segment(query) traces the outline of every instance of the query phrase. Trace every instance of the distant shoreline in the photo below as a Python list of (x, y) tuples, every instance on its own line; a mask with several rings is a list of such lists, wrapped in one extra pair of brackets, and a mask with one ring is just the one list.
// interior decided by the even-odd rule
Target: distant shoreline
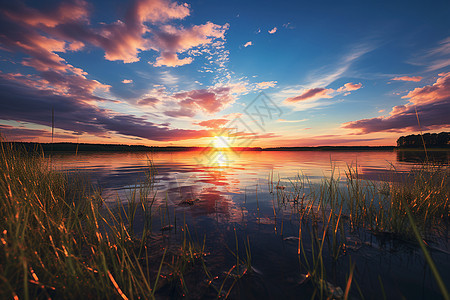
[[(65, 153), (70, 152), (153, 152), (199, 151), (209, 148), (207, 147), (192, 147), (170, 146), (159, 147), (155, 146), (130, 145), (114, 144), (66, 143), (44, 143), (22, 142), (5, 142), (13, 145), (18, 146), (30, 151), (57, 152), (61, 152)], [(423, 148), (400, 148), (393, 146), (317, 146), (313, 147), (270, 147), (266, 148), (256, 147), (236, 147), (232, 150), (239, 151), (392, 151), (396, 150), (409, 151), (423, 151)], [(441, 148), (428, 148), (426, 149), (432, 151), (441, 150), (450, 150), (450, 147), (446, 148), (439, 147)]]

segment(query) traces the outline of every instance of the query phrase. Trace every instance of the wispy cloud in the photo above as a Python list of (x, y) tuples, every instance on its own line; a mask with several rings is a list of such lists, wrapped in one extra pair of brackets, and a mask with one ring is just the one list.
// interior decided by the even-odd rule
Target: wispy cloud
[(421, 53), (418, 54), (417, 57), (408, 60), (408, 63), (419, 66), (425, 66), (425, 71), (430, 72), (438, 70), (450, 66), (450, 37), (448, 37), (438, 42), (438, 45)]
[(270, 34), (273, 34), (277, 32), (277, 27), (275, 27), (267, 32)]
[(326, 87), (333, 82), (345, 75), (345, 74), (350, 68), (353, 63), (366, 54), (374, 50), (376, 45), (370, 44), (361, 44), (353, 47), (352, 51), (343, 56), (336, 62), (332, 68), (328, 67), (324, 67), (313, 72), (309, 75), (305, 87), (309, 88), (316, 87)]
[(252, 44), (253, 46), (252, 41), (248, 41), (248, 42), (244, 44), (244, 47), (252, 46)]
[(292, 120), (281, 119), (277, 119), (277, 122), (284, 123), (296, 123), (308, 121), (309, 119)]

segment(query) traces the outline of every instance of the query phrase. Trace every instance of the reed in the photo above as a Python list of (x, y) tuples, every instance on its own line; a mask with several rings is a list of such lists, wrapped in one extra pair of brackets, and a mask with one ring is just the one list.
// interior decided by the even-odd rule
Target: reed
[(41, 154), (29, 153), (5, 143), (1, 143), (0, 156), (0, 220), (2, 228), (0, 254), (0, 297), (17, 299), (54, 298), (78, 298), (83, 297), (96, 298), (100, 297), (129, 299), (139, 297), (154, 297), (160, 270), (153, 268), (155, 260), (163, 263), (165, 254), (161, 251), (157, 258), (152, 261), (148, 260), (147, 228), (139, 238), (134, 233), (132, 220), (139, 206), (144, 210), (151, 206), (142, 192), (138, 201), (134, 195), (129, 201), (127, 208), (119, 205), (114, 211), (105, 204), (98, 191), (88, 184), (86, 179), (76, 174), (65, 174), (54, 171)]

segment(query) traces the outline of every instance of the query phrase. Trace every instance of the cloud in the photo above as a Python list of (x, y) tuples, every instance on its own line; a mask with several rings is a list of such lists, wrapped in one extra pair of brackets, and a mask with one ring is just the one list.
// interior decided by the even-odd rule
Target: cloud
[(277, 27), (275, 27), (267, 32), (270, 34), (273, 34), (277, 32)]
[(175, 67), (184, 65), (189, 64), (193, 61), (193, 58), (189, 57), (181, 59), (179, 59), (176, 53), (164, 52), (162, 52), (160, 57), (157, 58), (155, 63), (152, 64), (157, 67), (164, 66), (171, 67)]
[(366, 54), (372, 51), (375, 47), (372, 45), (362, 43), (358, 45), (353, 46), (351, 51), (342, 57), (334, 63), (332, 69), (322, 68), (316, 71), (309, 75), (308, 81), (307, 88), (316, 87), (325, 87), (332, 83), (344, 75), (349, 69), (353, 63)]
[(362, 84), (360, 83), (355, 84), (353, 83), (347, 83), (343, 86), (341, 87), (336, 90), (338, 92), (348, 92), (357, 90), (361, 88), (362, 86)]
[(161, 51), (161, 55), (154, 64), (156, 66), (178, 66), (191, 63), (194, 59), (190, 57), (182, 59), (179, 59), (177, 53), (182, 53), (190, 49), (212, 43), (216, 39), (224, 39), (225, 32), (229, 27), (228, 23), (222, 26), (209, 22), (205, 24), (194, 26), (190, 28), (177, 28), (171, 25), (164, 25), (153, 31), (154, 35), (150, 43), (153, 50)]
[(277, 122), (286, 123), (294, 123), (303, 122), (309, 120), (309, 119), (292, 120), (281, 119), (277, 119)]
[(407, 81), (418, 82), (422, 80), (424, 78), (420, 76), (401, 76), (399, 77), (395, 77), (390, 80), (401, 81)]
[(167, 116), (176, 117), (194, 117), (198, 110), (208, 114), (213, 114), (220, 111), (236, 100), (232, 95), (232, 91), (230, 87), (214, 87), (207, 89), (192, 90), (190, 91), (177, 93), (171, 96), (176, 100), (180, 108), (173, 110), (169, 110), (164, 112)]
[(440, 73), (439, 76), (440, 76), (433, 85), (429, 85), (422, 88), (416, 88), (403, 97), (411, 100), (409, 101), (414, 104), (424, 104), (444, 100), (450, 98), (450, 72), (447, 73)]
[(49, 27), (54, 27), (60, 24), (81, 20), (86, 20), (89, 10), (88, 2), (79, 0), (81, 1), (66, 1), (55, 7), (53, 6), (46, 11), (40, 11), (36, 9), (25, 6), (22, 2), (16, 1), (9, 3), (8, 7), (9, 9), (3, 11), (6, 16), (15, 21), (25, 23), (33, 26), (42, 25)]
[(315, 100), (323, 98), (333, 98), (328, 94), (333, 91), (332, 89), (320, 88), (314, 88), (303, 91), (300, 95), (293, 97), (287, 98), (286, 97), (285, 102), (289, 103), (293, 103), (302, 101), (311, 100)]
[(245, 42), (244, 47), (247, 47), (253, 45), (252, 42), (253, 41), (250, 41), (246, 43)]
[(256, 83), (257, 86), (262, 89), (265, 89), (276, 86), (277, 82), (278, 81), (265, 81), (267, 82), (262, 82)]
[[(317, 101), (323, 99), (329, 99), (333, 98), (337, 95), (344, 93), (344, 97), (348, 95), (353, 91), (360, 89), (362, 86), (361, 82), (356, 84), (351, 82), (345, 84), (341, 87), (336, 90), (329, 88), (323, 88), (319, 87), (307, 89), (303, 89), (299, 95), (285, 98), (283, 103), (289, 105), (294, 105), (296, 110), (304, 110), (327, 105), (333, 104), (333, 102), (327, 101)], [(290, 95), (294, 95), (300, 92), (299, 91), (293, 90), (286, 90), (284, 94)]]
[(69, 74), (65, 72), (47, 71), (45, 72), (41, 72), (40, 76), (36, 75), (24, 75), (19, 73), (13, 74), (4, 74), (0, 73), (0, 77), (10, 80), (19, 82), (30, 87), (57, 95), (70, 96), (74, 96), (80, 101), (90, 102), (93, 101), (98, 101), (102, 102), (107, 101), (117, 102), (105, 98), (94, 95), (95, 92), (109, 92), (110, 86), (101, 83), (95, 80), (89, 80), (84, 75), (74, 74)]
[[(448, 117), (450, 114), (450, 72), (448, 73), (441, 73), (434, 84), (415, 89), (402, 98), (410, 99), (408, 103), (404, 105), (394, 106), (388, 117), (380, 117), (360, 120), (344, 123), (342, 127), (344, 128), (357, 130), (361, 133), (365, 134), (367, 133), (388, 131), (395, 132), (402, 132), (408, 130), (428, 130), (442, 128), (450, 125), (450, 120)], [(416, 109), (420, 120), (420, 129), (417, 120)]]
[(137, 104), (139, 105), (148, 106), (154, 106), (159, 103), (161, 102), (158, 98), (152, 97), (147, 97), (149, 98), (145, 98), (138, 100)]
[[(22, 141), (39, 140), (43, 138), (50, 138), (52, 137), (50, 130), (38, 129), (33, 129), (17, 127), (12, 126), (8, 125), (0, 124), (0, 133), (2, 137), (9, 141)], [(77, 135), (73, 134), (69, 134), (55, 133), (53, 136), (54, 138), (63, 139), (75, 139)]]
[(426, 71), (430, 72), (434, 71), (450, 66), (450, 37), (448, 37), (440, 41), (439, 41), (437, 46), (421, 53), (414, 58), (408, 61), (412, 65), (424, 66)]
[(213, 129), (218, 129), (220, 128), (229, 122), (229, 120), (224, 118), (220, 119), (212, 119), (199, 122), (194, 122), (193, 124)]
[(125, 79), (121, 81), (123, 82), (121, 83), (128, 84), (133, 83), (133, 80), (129, 79)]
[[(14, 3), (0, 10), (5, 17), (0, 24), (2, 28), (8, 28), (6, 39), (9, 39), (6, 44), (26, 53), (35, 58), (39, 56), (39, 51), (52, 60), (38, 60), (30, 61), (29, 65), (36, 68), (53, 67), (65, 61), (53, 52), (78, 51), (88, 44), (99, 47), (105, 51), (105, 59), (127, 63), (138, 62), (140, 51), (157, 50), (161, 55), (154, 64), (158, 66), (179, 66), (192, 62), (192, 58), (179, 59), (178, 54), (195, 47), (199, 47), (213, 42), (216, 38), (224, 38), (224, 33), (228, 28), (228, 24), (221, 26), (210, 22), (188, 28), (180, 27), (165, 24), (173, 20), (183, 19), (190, 15), (188, 4), (180, 4), (166, 0), (138, 0), (131, 2), (122, 19), (109, 24), (101, 23), (96, 27), (92, 26), (89, 20), (90, 6), (86, 1), (80, 0), (62, 2), (54, 8), (45, 10), (40, 10), (26, 6), (21, 2)], [(39, 49), (30, 44), (30, 40), (40, 44)], [(28, 43), (17, 43), (18, 40), (28, 40)]]
[(51, 126), (51, 110), (55, 111), (55, 127), (78, 135), (89, 134), (107, 138), (113, 134), (117, 134), (157, 141), (171, 141), (191, 139), (212, 136), (208, 130), (190, 130), (170, 128), (167, 124), (156, 124), (141, 117), (114, 112), (110, 110), (100, 108), (90, 103), (79, 100), (70, 95), (55, 94), (50, 90), (41, 90), (5, 76), (0, 76), (0, 120), (10, 120), (30, 123), (47, 126)]

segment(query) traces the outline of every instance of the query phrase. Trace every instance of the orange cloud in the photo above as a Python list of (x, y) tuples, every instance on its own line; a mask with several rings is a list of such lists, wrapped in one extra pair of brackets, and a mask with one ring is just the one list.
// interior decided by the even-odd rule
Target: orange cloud
[(209, 119), (211, 120), (200, 121), (202, 122), (193, 123), (193, 124), (213, 129), (218, 129), (220, 128), (229, 122), (229, 120), (227, 119)]
[(174, 67), (190, 64), (193, 60), (191, 57), (187, 57), (182, 59), (179, 59), (176, 53), (166, 52), (162, 52), (160, 57), (157, 58), (155, 63), (152, 64), (157, 67), (163, 66)]
[(422, 80), (424, 78), (420, 76), (411, 76), (413, 77), (407, 76), (403, 76), (399, 77), (395, 77), (390, 80), (401, 81), (407, 81), (418, 82)]
[(244, 47), (247, 47), (253, 45), (252, 42), (253, 41), (250, 41), (246, 43), (245, 42)]
[(348, 91), (346, 92), (357, 90), (361, 88), (362, 86), (362, 84), (360, 83), (355, 84), (353, 83), (347, 83), (343, 86), (341, 87), (336, 90), (337, 92), (341, 92)]

